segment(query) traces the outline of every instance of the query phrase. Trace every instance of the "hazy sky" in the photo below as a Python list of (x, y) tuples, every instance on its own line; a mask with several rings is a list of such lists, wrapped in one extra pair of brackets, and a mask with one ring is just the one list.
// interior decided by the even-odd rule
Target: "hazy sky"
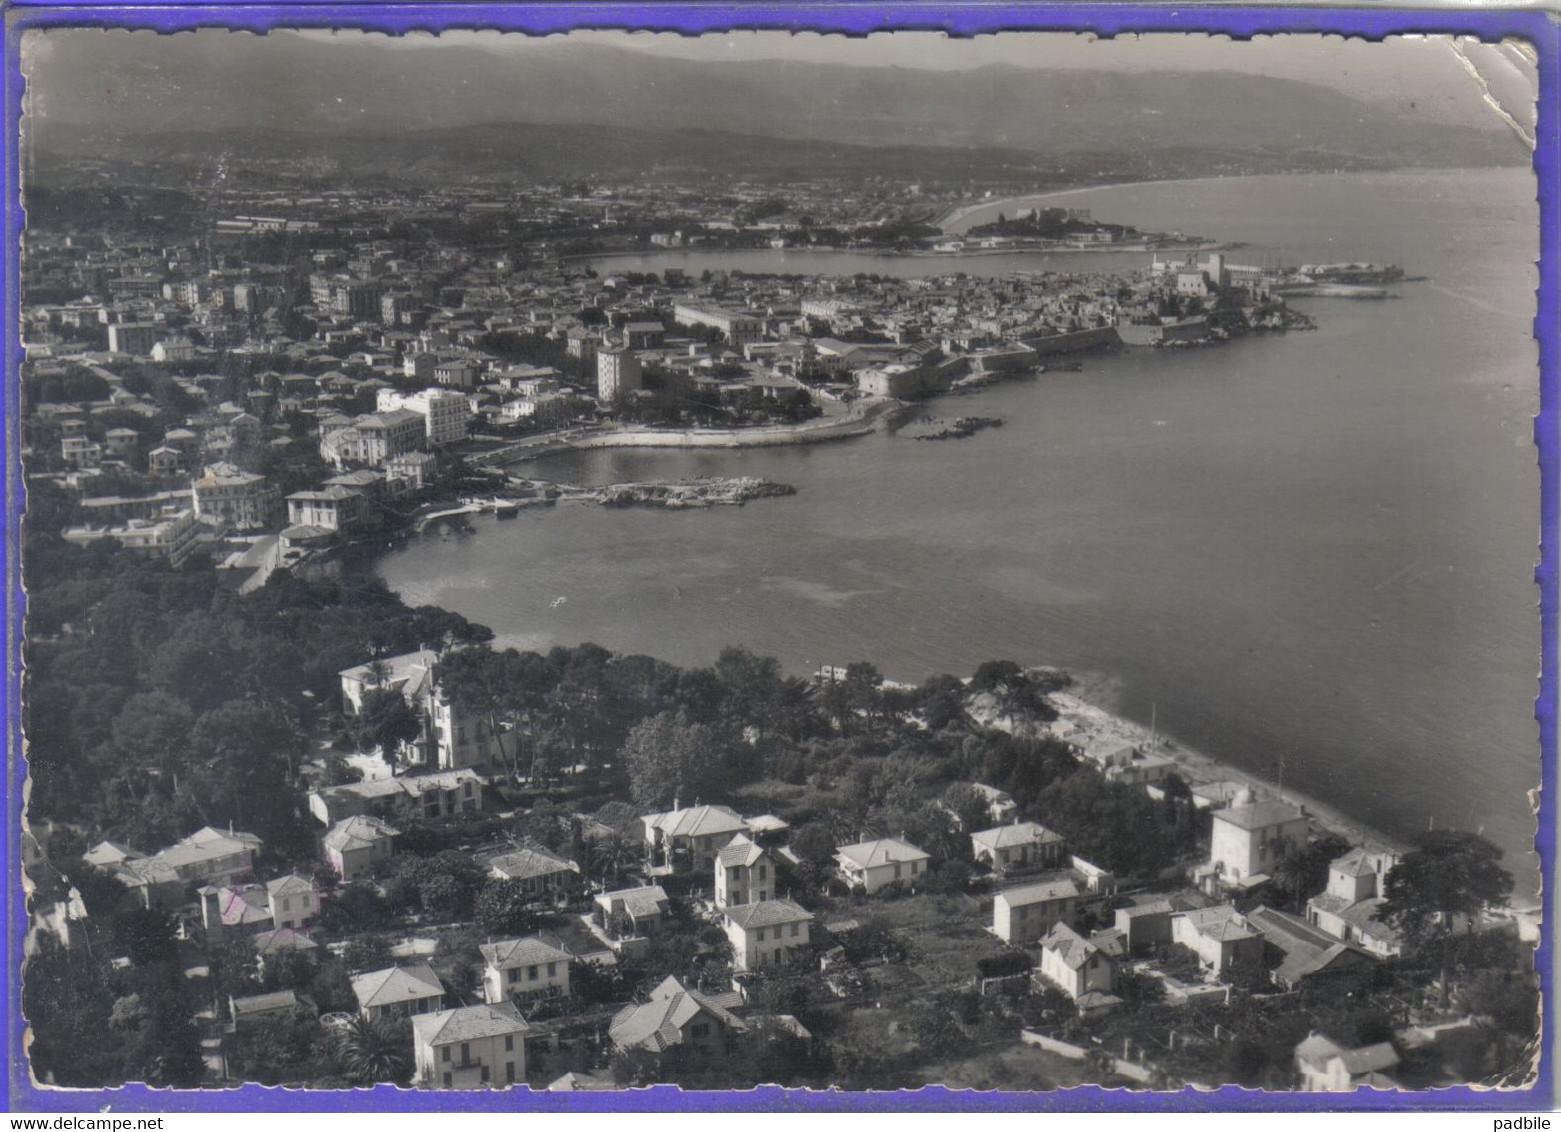
[[(1102, 40), (1076, 33), (1020, 32), (955, 39), (938, 32), (892, 32), (854, 38), (808, 32), (740, 32), (687, 37), (678, 34), (587, 30), (539, 38), (517, 33), (459, 31), (394, 37), (355, 30), (273, 32), (270, 37), (252, 37), (255, 54), (263, 59), (268, 41), (296, 34), (317, 42), (370, 43), (392, 51), (439, 50), (441, 46), (477, 48), (517, 60), (573, 43), (631, 49), (648, 55), (727, 63), (772, 59), (797, 63), (952, 70), (1001, 65), (1053, 70), (1162, 71), (1233, 71), (1323, 84), (1349, 95), (1445, 122), (1491, 127), (1504, 114), (1513, 128), (1531, 138), (1536, 84), (1533, 67), (1518, 47), (1455, 42), (1447, 37), (1396, 37), (1380, 42), (1312, 35), (1265, 37), (1247, 41), (1193, 34), (1159, 34)], [(24, 68), (35, 78), (48, 73), (45, 66), (57, 47), (63, 60), (76, 37), (104, 33), (69, 28), (23, 36)], [(232, 33), (211, 29), (167, 38), (170, 51), (186, 51), (192, 40)]]

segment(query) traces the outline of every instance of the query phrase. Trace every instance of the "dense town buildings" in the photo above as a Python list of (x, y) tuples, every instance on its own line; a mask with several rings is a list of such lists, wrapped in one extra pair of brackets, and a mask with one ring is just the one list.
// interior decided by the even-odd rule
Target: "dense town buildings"
[[(359, 1024), (402, 1023), (418, 1087), (462, 1089), (678, 1072), (711, 1072), (784, 1047), (794, 1067), (825, 1050), (843, 1066), (862, 1051), (808, 1029), (804, 1008), (860, 1028), (877, 1015), (929, 1047), (952, 1025), (963, 1041), (1121, 1046), (1135, 1012), (1152, 1010), (1157, 1033), (1185, 1024), (1167, 1014), (1229, 1007), (1254, 985), (1276, 996), (1369, 977), (1408, 946), (1383, 917), (1395, 852), (1330, 843), (1314, 815), (1244, 784), (1181, 782), (1182, 764), (1142, 744), (1088, 745), (1038, 723), (1032, 739), (1110, 801), (1080, 818), (1016, 774), (982, 783), (1012, 734), (976, 724), (966, 691), (947, 726), (970, 732), (924, 766), (883, 751), (941, 741), (915, 688), (828, 713), (818, 708), (851, 674), (789, 684), (784, 710), (812, 714), (807, 744), (776, 758), (783, 713), (747, 721), (721, 740), (764, 774), (761, 806), (733, 791), (624, 781), (625, 734), (591, 731), (592, 713), (632, 664), (541, 656), (497, 683), (462, 678), (462, 661), (486, 650), (425, 609), (413, 629), (344, 655), (322, 648), (335, 689), (293, 690), (289, 730), (265, 754), (286, 762), (292, 839), (268, 857), (257, 835), (209, 826), (144, 855), (119, 828), (95, 829), (81, 863), (175, 920), (183, 949), (252, 949), (257, 982), (353, 965), (346, 998), (315, 1016), (296, 990), (224, 996), (217, 1046), (283, 1023), (334, 1035)], [(1213, 254), (1148, 251), (1114, 271), (898, 277), (611, 271), (566, 255), (656, 247), (868, 246), (906, 200), (885, 187), (835, 195), (816, 185), (787, 186), (788, 209), (755, 218), (773, 187), (741, 185), (717, 203), (708, 188), (575, 186), (542, 192), (453, 188), (412, 195), (265, 193), (221, 200), (220, 220), (183, 238), (29, 232), (37, 300), (24, 307), (27, 471), (64, 543), (165, 561), (184, 580), (211, 569), (245, 601), (273, 579), (358, 585), (353, 552), (384, 545), (427, 517), (498, 505), (510, 456), (618, 431), (785, 430), (969, 387), (1094, 349), (1180, 348), (1290, 324), (1272, 273)], [(1341, 1034), (1301, 1041), (1286, 1072), (1321, 1089), (1376, 1082), (1396, 1061)], [(1176, 847), (1118, 881), (1115, 860), (1075, 846), (1119, 810), (1173, 827)], [(122, 799), (177, 788), (155, 749), (114, 785)], [(85, 915), (65, 897), (37, 910), (36, 932), (75, 938)], [(1002, 250), (1012, 235), (926, 235), (906, 250)], [(516, 236), (504, 249), (456, 234), (475, 217), (504, 219)], [(1287, 889), (1299, 853), (1322, 847), (1326, 887)], [(639, 695), (674, 699), (721, 677), (665, 681), (648, 665)], [(1154, 1049), (1129, 1066), (1197, 1079), (1175, 1049)], [(218, 752), (250, 718), (237, 709), (198, 732)], [(1086, 216), (1069, 216), (1072, 244), (1114, 237)], [(1185, 1027), (1195, 1048), (1223, 1049), (1213, 1024)], [(916, 827), (881, 819), (890, 788)], [(446, 235), (406, 238), (420, 222)], [(261, 595), (287, 609), (283, 585)]]

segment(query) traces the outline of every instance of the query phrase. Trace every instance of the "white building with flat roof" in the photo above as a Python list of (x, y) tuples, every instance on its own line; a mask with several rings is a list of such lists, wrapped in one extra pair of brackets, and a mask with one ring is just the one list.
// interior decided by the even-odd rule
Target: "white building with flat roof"
[(643, 371), (640, 360), (634, 352), (626, 347), (603, 347), (596, 353), (597, 373), (597, 391), (599, 400), (605, 405), (619, 400), (642, 387)]
[(404, 394), (394, 390), (379, 390), (376, 396), (376, 409), (382, 414), (400, 410), (411, 411), (423, 418), (426, 441), (429, 446), (445, 446), (465, 440), (468, 434), (468, 425), (473, 416), (468, 396), (451, 389), (428, 388), (416, 393)]

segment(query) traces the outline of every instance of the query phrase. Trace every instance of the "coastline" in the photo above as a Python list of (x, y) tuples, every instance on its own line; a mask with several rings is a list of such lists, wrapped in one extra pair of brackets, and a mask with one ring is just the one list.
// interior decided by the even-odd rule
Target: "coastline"
[(996, 198), (958, 207), (935, 218), (931, 222), (947, 234), (958, 235), (949, 231), (949, 226), (983, 209), (1016, 204), (1026, 205), (1030, 203), (1114, 189), (1140, 188), (1165, 185), (1210, 183), (1270, 177), (1305, 176), (1355, 176), (1392, 173), (1447, 173), (1477, 169), (1508, 168), (1512, 166), (1468, 166), (1456, 165), (1442, 166), (1410, 165), (1375, 169), (1343, 169), (1282, 172), (1242, 173), (1209, 177), (1179, 177), (1100, 183), (1036, 193)]
[[(1229, 766), (1223, 766), (1215, 759), (1201, 757), (1203, 753), (1183, 746), (1174, 737), (1175, 727), (1173, 722), (1167, 745), (1172, 747), (1171, 753), (1188, 768), (1187, 773), (1197, 770), (1203, 774), (1204, 779), (1224, 777), (1239, 781), (1254, 781), (1253, 776), (1240, 772)], [(1304, 783), (1299, 783), (1301, 790), (1289, 789), (1290, 774), (1287, 770), (1285, 796), (1307, 806), (1309, 812), (1318, 816), (1320, 822), (1334, 828), (1359, 828), (1364, 831), (1368, 839), (1374, 842), (1388, 842), (1389, 839), (1351, 819), (1346, 814), (1330, 813), (1327, 808), (1306, 797), (1301, 791), (1306, 788)], [(658, 447), (684, 447), (683, 443), (663, 437), (658, 437), (649, 442)], [(1090, 704), (1108, 712), (1113, 701), (1109, 699), (1095, 699), (1089, 696), (1083, 696)], [(1135, 728), (1139, 736), (1147, 736), (1148, 728), (1128, 720), (1118, 720), (1121, 725)], [(729, 438), (723, 441), (713, 436), (703, 443), (719, 444), (723, 447), (741, 447)], [(634, 443), (630, 438), (625, 437), (614, 442), (603, 441), (600, 446), (607, 447)], [(1059, 190), (1056, 195), (1063, 198), (1081, 190)], [(1325, 781), (1319, 785), (1323, 792), (1327, 793), (1332, 783)], [(1272, 791), (1272, 785), (1263, 784), (1267, 790)], [(1346, 175), (1340, 180), (1348, 180), (1351, 175)], [(827, 434), (816, 439), (828, 439)], [(1231, 752), (1241, 756), (1242, 751)], [(1424, 827), (1423, 817), (1420, 828)], [(1101, 188), (1114, 186), (1097, 186)]]
[(1164, 178), (1160, 179), (1102, 183), (1066, 189), (1051, 190), (1037, 194), (1029, 194), (984, 200), (979, 203), (961, 206), (931, 221), (946, 233), (950, 232), (949, 225), (961, 222), (967, 217), (987, 208), (1043, 201), (1065, 196), (1072, 196), (1111, 189), (1132, 188), (1209, 181), (1220, 181), (1230, 179), (1225, 177), (1197, 177), (1193, 178)]
[(864, 398), (854, 403), (845, 414), (788, 425), (759, 426), (749, 429), (664, 429), (633, 427), (541, 437), (481, 455), (475, 462), (489, 466), (503, 466), (571, 451), (620, 448), (683, 449), (697, 448), (732, 449), (799, 445), (863, 437), (890, 425), (895, 412), (905, 407), (900, 401), (884, 398)]
[[(1129, 244), (1030, 246), (985, 249), (981, 248), (966, 249), (956, 252), (876, 247), (797, 246), (780, 249), (750, 248), (730, 248), (693, 246), (680, 248), (651, 248), (576, 254), (557, 257), (560, 262), (585, 261), (684, 254), (744, 254), (757, 251), (778, 250), (786, 254), (810, 255), (843, 254), (868, 257), (932, 259), (1031, 254), (1058, 255), (1087, 253), (1098, 254), (1150, 254), (1158, 252), (1235, 250), (1240, 242), (1200, 241), (1190, 239), (1163, 243), (1136, 242)], [(795, 273), (775, 272), (780, 277)], [(1035, 198), (1011, 198), (1028, 201)], [(1105, 188), (1122, 186), (1099, 186)]]
[(1036, 246), (1019, 246), (1000, 248), (968, 248), (955, 252), (925, 251), (913, 251), (898, 253), (912, 258), (952, 258), (1024, 255), (1060, 255), (1087, 253), (1100, 254), (1130, 254), (1143, 255), (1164, 252), (1190, 252), (1195, 251), (1218, 252), (1234, 250), (1242, 246), (1239, 242), (1226, 242), (1214, 241), (1200, 242), (1188, 240), (1158, 244), (1143, 242), (1124, 244)]
[(1128, 744), (1175, 761), (1177, 772), (1192, 786), (1218, 781), (1236, 781), (1250, 788), (1254, 794), (1277, 798), (1304, 810), (1317, 830), (1338, 835), (1356, 846), (1402, 853), (1408, 846), (1302, 791), (1286, 786), (1280, 787), (1256, 775), (1234, 767), (1202, 751), (1189, 746), (1164, 731), (1151, 728), (1122, 716), (1099, 701), (1106, 699), (1111, 680), (1091, 674), (1070, 674), (1076, 681), (1069, 689), (1048, 695), (1062, 720), (1078, 729), (1069, 736), (1102, 742)]
[[(1179, 741), (1173, 734), (1129, 719), (1112, 706), (1114, 682), (1108, 675), (1035, 666), (1034, 671), (1061, 673), (1071, 681), (1067, 690), (1049, 694), (1072, 741), (1131, 746), (1173, 760), (1177, 771), (1192, 787), (1216, 781), (1236, 781), (1250, 788), (1255, 795), (1281, 799), (1303, 810), (1318, 831), (1336, 834), (1356, 846), (1402, 853), (1408, 846), (1401, 840), (1386, 835), (1363, 822), (1301, 790), (1280, 786)], [(597, 448), (726, 449), (796, 445), (859, 437), (892, 425), (897, 413), (911, 407), (890, 398), (858, 401), (845, 416), (788, 425), (745, 430), (657, 429), (632, 428), (541, 441), (525, 452), (490, 453), (490, 464), (507, 465), (568, 451)], [(1008, 721), (988, 720), (989, 724), (1001, 726)]]

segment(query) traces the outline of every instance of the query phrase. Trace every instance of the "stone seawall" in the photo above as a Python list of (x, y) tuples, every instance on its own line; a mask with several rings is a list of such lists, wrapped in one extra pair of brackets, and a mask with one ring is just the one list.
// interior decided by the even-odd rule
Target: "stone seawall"
[(1124, 344), (1116, 328), (1107, 326), (1068, 332), (1060, 334), (1027, 336), (1020, 339), (1041, 358), (1100, 349), (1115, 349)]
[(760, 427), (748, 429), (624, 429), (584, 436), (571, 442), (570, 447), (577, 449), (608, 448), (735, 448), (797, 445), (864, 436), (876, 430), (881, 419), (896, 405), (893, 401), (874, 402), (842, 419), (810, 422), (794, 426)]

